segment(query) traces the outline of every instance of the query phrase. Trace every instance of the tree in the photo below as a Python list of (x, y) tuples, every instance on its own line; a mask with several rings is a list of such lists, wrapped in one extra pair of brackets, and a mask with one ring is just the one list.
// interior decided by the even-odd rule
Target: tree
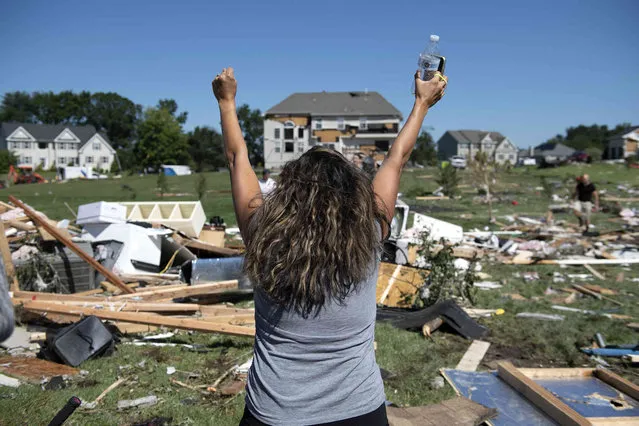
[(254, 166), (258, 166), (264, 163), (263, 152), (263, 120), (261, 111), (258, 109), (253, 110), (246, 104), (244, 104), (237, 109), (238, 118), (248, 150), (250, 162)]
[(460, 179), (455, 168), (449, 165), (439, 169), (439, 174), (435, 182), (442, 187), (443, 194), (449, 197), (453, 197), (457, 194), (458, 186)]
[(135, 139), (136, 135), (136, 128), (142, 114), (142, 109), (141, 105), (136, 104), (127, 98), (112, 92), (107, 93), (99, 92), (90, 95), (89, 103), (85, 105), (87, 118), (87, 123), (92, 125), (99, 131), (105, 132), (110, 141), (113, 148), (117, 150), (129, 147)]
[(597, 148), (603, 152), (605, 147), (605, 141), (610, 137), (623, 132), (631, 127), (631, 123), (620, 123), (610, 130), (607, 125), (599, 125), (595, 124), (588, 126), (584, 124), (567, 128), (565, 136), (559, 134), (548, 140), (547, 143), (561, 143), (578, 150), (585, 151), (589, 148)]
[(15, 166), (18, 162), (18, 159), (14, 152), (7, 150), (0, 150), (0, 173), (7, 173), (11, 165)]
[(202, 201), (206, 193), (207, 186), (207, 182), (206, 177), (203, 173), (198, 173), (196, 179), (196, 183), (195, 188), (198, 198), (198, 200)]
[(189, 162), (188, 147), (186, 137), (183, 133), (181, 126), (177, 119), (165, 109), (149, 108), (144, 115), (144, 120), (138, 125), (138, 134), (139, 138), (134, 150), (137, 165), (146, 168), (152, 168), (158, 171), (162, 164), (184, 164)]
[(491, 224), (494, 220), (492, 208), (492, 196), (494, 187), (497, 182), (497, 172), (498, 168), (493, 159), (490, 159), (485, 151), (476, 152), (475, 158), (470, 163), (470, 170), (473, 178), (473, 182), (481, 187), (486, 193), (486, 197), (488, 205), (489, 221)]
[(195, 164), (196, 172), (200, 172), (204, 170), (205, 166), (214, 167), (223, 167), (225, 164), (222, 135), (214, 129), (207, 127), (196, 127), (193, 131), (189, 132), (187, 136), (189, 153)]
[(0, 122), (11, 122), (36, 123), (37, 119), (34, 113), (34, 107), (29, 93), (20, 91), (6, 93), (3, 97), (0, 107)]
[(416, 142), (416, 145), (410, 156), (410, 160), (414, 163), (420, 164), (425, 166), (428, 165), (432, 166), (437, 164), (437, 150), (432, 136), (426, 130), (422, 130)]
[(160, 109), (164, 109), (169, 112), (172, 116), (176, 118), (177, 122), (183, 125), (187, 122), (188, 112), (185, 111), (177, 115), (178, 105), (176, 101), (172, 99), (162, 99), (158, 101), (157, 108)]

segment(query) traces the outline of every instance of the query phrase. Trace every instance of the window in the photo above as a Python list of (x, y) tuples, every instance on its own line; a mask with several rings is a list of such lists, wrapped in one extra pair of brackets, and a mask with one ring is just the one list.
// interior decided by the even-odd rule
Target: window
[(58, 160), (58, 164), (59, 166), (63, 166), (67, 164), (67, 162), (66, 157), (59, 157)]
[(342, 130), (346, 129), (345, 128), (345, 125), (344, 118), (342, 117), (338, 117), (337, 120), (337, 129)]
[(365, 117), (360, 117), (360, 125), (359, 123), (360, 130), (366, 130), (368, 129), (367, 122), (367, 118)]
[(105, 164), (109, 162), (109, 158), (106, 156), (102, 156), (101, 159), (101, 163)]
[(285, 128), (284, 131), (284, 139), (287, 140), (292, 140), (294, 137), (294, 128)]
[(279, 153), (281, 152), (280, 142), (275, 142), (274, 148), (274, 152)]
[(40, 157), (40, 161), (39, 164), (44, 167), (46, 163), (46, 158), (42, 157)]
[(285, 151), (286, 153), (290, 153), (294, 152), (294, 142), (285, 142)]
[(304, 137), (304, 128), (300, 127), (299, 129), (298, 127), (298, 139), (303, 139)]
[(340, 140), (340, 136), (336, 136), (335, 138), (335, 142), (339, 142)]
[(504, 159), (504, 155), (502, 154), (500, 154), (497, 156), (498, 160), (502, 160)]
[(30, 149), (31, 147), (31, 143), (29, 142), (23, 142), (23, 148), (26, 149)]
[(511, 160), (514, 160), (515, 158), (516, 157), (512, 154), (507, 157)]
[(94, 142), (93, 143), (93, 150), (96, 151), (100, 151), (101, 149), (101, 143), (98, 141)]
[(298, 151), (299, 153), (303, 153), (304, 151), (304, 145), (303, 143), (299, 143), (298, 146)]
[(277, 129), (274, 129), (274, 139), (279, 140), (281, 136), (281, 130), (279, 128), (275, 128)]
[(26, 156), (22, 158), (22, 164), (31, 164), (32, 162), (32, 157), (28, 156)]
[(91, 156), (86, 156), (85, 158), (85, 162), (88, 164), (92, 164), (94, 161), (93, 157)]
[(75, 148), (75, 144), (71, 142), (66, 144), (66, 149), (70, 150), (74, 150)]
[(328, 148), (333, 149), (334, 151), (335, 147), (335, 144), (334, 144), (330, 143), (332, 144), (327, 144)]
[(322, 120), (323, 119), (319, 118), (315, 120), (315, 129), (320, 130), (322, 129)]
[(47, 145), (49, 145), (45, 142), (38, 142), (38, 149), (44, 150), (42, 149), (47, 149)]

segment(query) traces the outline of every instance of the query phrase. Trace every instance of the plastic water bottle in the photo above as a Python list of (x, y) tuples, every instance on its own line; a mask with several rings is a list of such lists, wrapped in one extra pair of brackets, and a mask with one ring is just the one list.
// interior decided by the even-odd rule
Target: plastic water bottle
[(434, 55), (439, 55), (439, 35), (430, 35), (430, 40), (425, 50), (419, 55), (418, 64), (421, 79), (425, 81), (430, 80), (438, 70), (440, 61), (439, 57)]

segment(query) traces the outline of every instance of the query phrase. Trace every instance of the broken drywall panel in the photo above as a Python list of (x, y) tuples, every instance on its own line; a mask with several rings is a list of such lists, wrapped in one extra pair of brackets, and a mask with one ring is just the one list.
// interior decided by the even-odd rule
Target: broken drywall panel
[(495, 372), (469, 372), (450, 369), (446, 369), (441, 372), (458, 394), (468, 398), (486, 407), (498, 409), (498, 416), (489, 422), (495, 426), (529, 425), (542, 426), (553, 426), (557, 424), (513, 388), (499, 379)]

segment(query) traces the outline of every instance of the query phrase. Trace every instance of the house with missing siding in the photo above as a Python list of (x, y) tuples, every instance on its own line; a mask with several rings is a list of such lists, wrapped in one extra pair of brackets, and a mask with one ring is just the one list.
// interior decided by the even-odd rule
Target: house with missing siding
[(45, 170), (53, 166), (60, 167), (71, 165), (100, 169), (109, 169), (115, 159), (116, 152), (111, 146), (107, 136), (98, 132), (92, 125), (78, 126), (37, 124), (9, 122), (0, 124), (0, 149), (12, 151), (18, 158), (18, 165), (37, 167), (41, 165)]
[(318, 145), (337, 150), (350, 159), (356, 153), (371, 155), (377, 160), (381, 160), (397, 136), (403, 115), (378, 92), (334, 92), (294, 93), (275, 106), (266, 111), (264, 118), (264, 150), (265, 168), (280, 168), (288, 161), (298, 158), (311, 147)]
[(632, 156), (639, 156), (639, 126), (635, 126), (617, 135), (611, 137), (606, 140), (604, 149), (603, 158), (612, 160), (623, 159)]
[(453, 156), (462, 156), (469, 160), (473, 159), (477, 152), (486, 152), (491, 160), (504, 165), (507, 161), (514, 166), (517, 162), (518, 154), (518, 149), (513, 142), (499, 132), (475, 130), (451, 130), (444, 133), (437, 143), (438, 147), (438, 158), (441, 160), (447, 160)]

